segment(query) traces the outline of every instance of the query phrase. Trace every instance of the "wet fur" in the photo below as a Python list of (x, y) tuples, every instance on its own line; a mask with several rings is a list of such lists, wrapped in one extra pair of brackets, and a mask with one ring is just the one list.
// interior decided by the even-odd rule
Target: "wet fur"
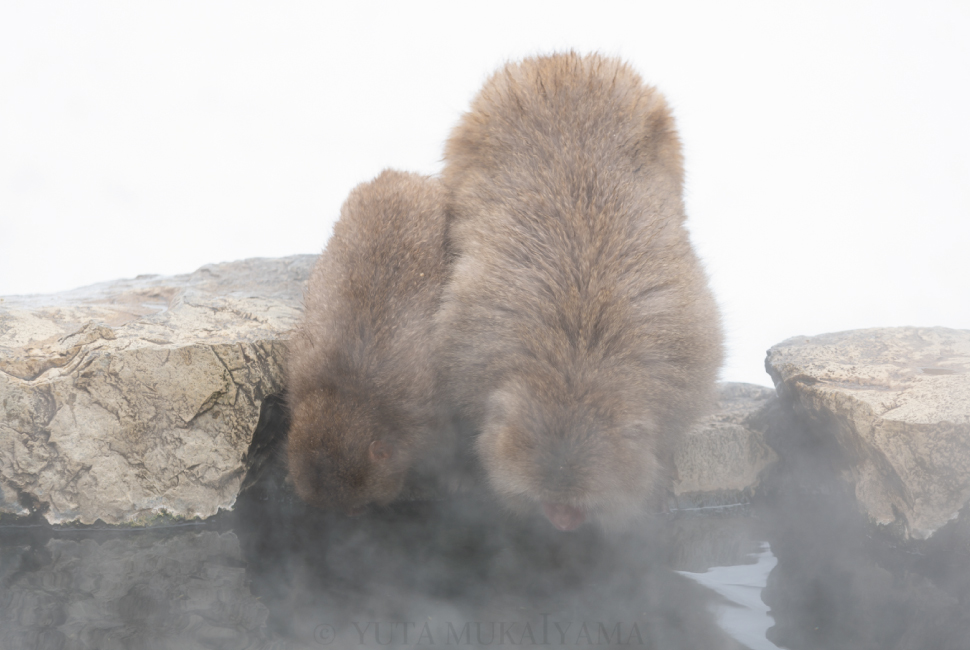
[(287, 451), (290, 475), (297, 492), (307, 503), (354, 512), (371, 503), (386, 504), (400, 495), (407, 473), (417, 466), (441, 462), (447, 448), (435, 396), (435, 370), (432, 360), (433, 316), (439, 304), (445, 273), (443, 196), (437, 179), (387, 170), (377, 178), (354, 189), (344, 205), (330, 241), (311, 273), (305, 299), (305, 317), (288, 345), (287, 398), (292, 418)]
[(442, 181), (447, 193), (449, 249), (455, 260), (438, 318), (442, 333), (442, 372), (457, 412), (478, 430), (477, 451), (493, 489), (514, 509), (528, 514), (549, 503), (578, 508), (610, 526), (623, 524), (656, 507), (658, 493), (670, 481), (672, 446), (690, 424), (711, 406), (715, 379), (723, 356), (718, 311), (684, 226), (682, 157), (673, 119), (662, 96), (619, 60), (571, 53), (530, 59), (508, 65), (490, 78), (449, 138)]

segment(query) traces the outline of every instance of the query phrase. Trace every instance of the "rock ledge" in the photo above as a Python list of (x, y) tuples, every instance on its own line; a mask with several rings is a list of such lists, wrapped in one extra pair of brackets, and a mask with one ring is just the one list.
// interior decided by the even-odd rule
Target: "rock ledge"
[(39, 509), (50, 523), (146, 524), (160, 516), (204, 518), (233, 505), (244, 471), (243, 462), (263, 397), (281, 389), (285, 337), (299, 316), (303, 285), (316, 256), (258, 259), (206, 266), (191, 274), (171, 277), (146, 276), (92, 286), (54, 295), (5, 297), (0, 304), (0, 510), (20, 516)]
[(874, 524), (902, 529), (904, 538), (925, 539), (953, 518), (970, 499), (970, 330), (905, 327), (863, 330), (793, 338), (770, 348), (765, 365), (774, 381), (780, 397), (826, 441), (835, 444), (839, 450), (839, 470), (854, 489), (856, 499)]

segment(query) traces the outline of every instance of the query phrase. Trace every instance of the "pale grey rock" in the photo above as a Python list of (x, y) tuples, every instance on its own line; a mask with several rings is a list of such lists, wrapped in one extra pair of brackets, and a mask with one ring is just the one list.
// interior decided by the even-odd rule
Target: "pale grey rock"
[(902, 538), (926, 539), (954, 517), (970, 499), (970, 330), (907, 327), (861, 330), (790, 339), (769, 349), (766, 365), (780, 395), (819, 435), (838, 444), (841, 474), (853, 487), (857, 501), (874, 524), (900, 529)]
[(0, 512), (25, 515), (23, 496), (52, 523), (143, 524), (163, 515), (185, 518), (206, 517), (233, 505), (244, 473), (243, 462), (264, 396), (281, 390), (286, 336), (300, 316), (303, 288), (315, 255), (275, 259), (256, 259), (206, 266), (191, 274), (171, 277), (143, 276), (45, 296), (11, 296), (0, 301)]
[(777, 455), (766, 443), (762, 416), (776, 392), (769, 388), (751, 384), (735, 383), (721, 383), (719, 387), (718, 405), (716, 411), (696, 424), (680, 441), (674, 455), (677, 476), (672, 487), (676, 509), (702, 508), (746, 504), (760, 485), (765, 470), (777, 460)]

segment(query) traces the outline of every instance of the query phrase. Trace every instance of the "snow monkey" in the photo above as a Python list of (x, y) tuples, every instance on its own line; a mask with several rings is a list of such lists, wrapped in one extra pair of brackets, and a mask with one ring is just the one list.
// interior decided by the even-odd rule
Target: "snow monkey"
[(717, 308), (684, 226), (682, 153), (674, 122), (663, 97), (621, 60), (569, 53), (527, 59), (501, 68), (486, 83), (448, 138), (442, 177), (448, 214), (448, 248), (454, 260), (437, 318), (441, 330), (443, 383), (457, 412), (477, 431), (475, 447), (491, 488), (509, 508), (526, 514), (542, 512), (557, 529), (571, 530), (591, 518), (610, 528), (622, 527), (655, 509), (672, 473), (672, 445), (712, 403), (716, 377), (722, 358), (722, 336)]
[(286, 393), (292, 419), (287, 450), (290, 475), (299, 496), (312, 505), (357, 513), (370, 503), (387, 504), (400, 494), (409, 470), (445, 461), (448, 447), (435, 396), (435, 368), (432, 359), (434, 314), (439, 305), (446, 265), (444, 247), (445, 222), (442, 191), (437, 179), (387, 170), (377, 178), (354, 189), (344, 205), (330, 241), (312, 271), (305, 298), (305, 315), (289, 345)]

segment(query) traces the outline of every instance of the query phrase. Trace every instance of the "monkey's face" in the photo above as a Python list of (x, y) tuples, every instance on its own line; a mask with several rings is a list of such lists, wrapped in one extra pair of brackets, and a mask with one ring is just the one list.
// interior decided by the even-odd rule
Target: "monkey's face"
[(645, 417), (635, 418), (608, 393), (591, 390), (577, 396), (531, 389), (519, 384), (506, 387), (491, 396), (483, 429), (476, 444), (492, 486), (511, 508), (524, 513), (541, 513), (559, 530), (572, 530), (593, 518), (609, 528), (619, 528), (640, 518), (648, 508), (658, 480), (655, 433)]
[(371, 399), (337, 387), (327, 386), (291, 403), (291, 424), (288, 441), (288, 462), (291, 478), (300, 497), (310, 505), (356, 514), (371, 503), (382, 505), (391, 502), (401, 491), (407, 467), (406, 453), (395, 439), (394, 424)]

